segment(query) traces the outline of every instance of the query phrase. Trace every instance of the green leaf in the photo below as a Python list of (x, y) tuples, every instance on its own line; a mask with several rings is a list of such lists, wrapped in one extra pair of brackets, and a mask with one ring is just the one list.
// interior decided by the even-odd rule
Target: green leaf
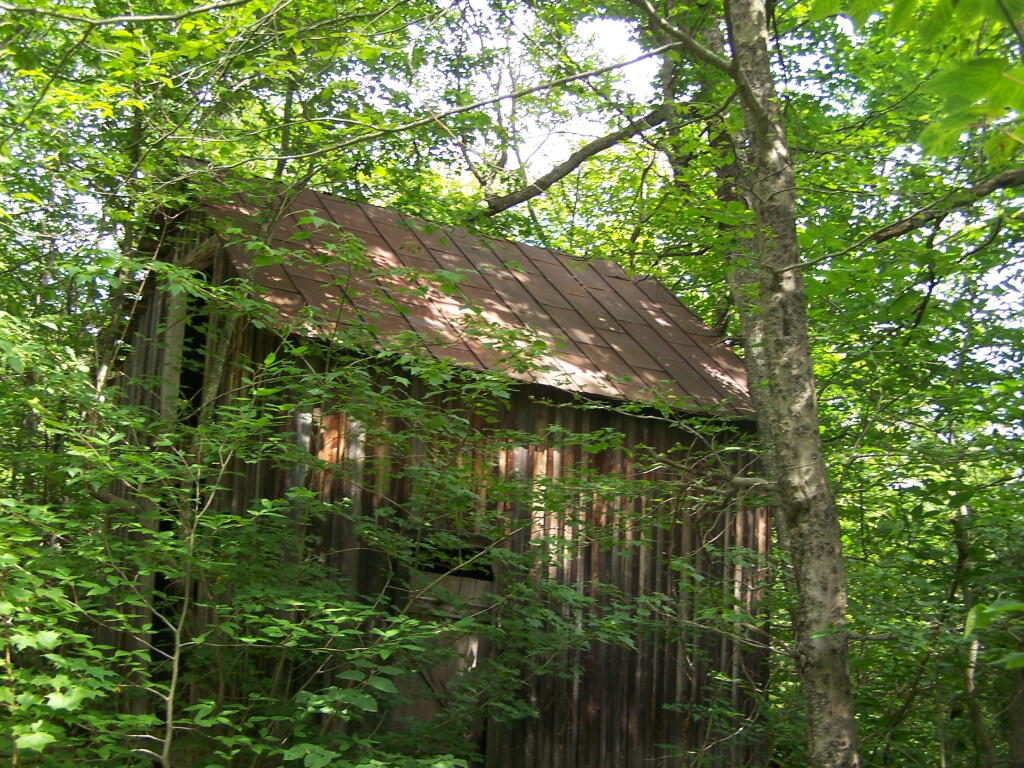
[(318, 745), (309, 743), (303, 743), (292, 746), (282, 756), (284, 760), (295, 760), (302, 759), (305, 768), (323, 768), (339, 757), (339, 753), (328, 750)]
[(976, 629), (983, 629), (989, 625), (995, 617), (1007, 612), (1017, 612), (1024, 611), (1024, 602), (1015, 600), (1001, 599), (989, 604), (979, 604), (972, 607), (968, 613), (965, 623), (964, 636), (969, 635)]
[(339, 679), (360, 682), (364, 680), (366, 677), (365, 673), (359, 670), (345, 670), (334, 674)]
[(292, 746), (285, 751), (281, 757), (285, 760), (291, 760), (302, 759), (307, 752), (307, 748), (314, 745), (309, 745), (304, 743), (300, 743)]
[(873, 0), (848, 0), (848, 4), (844, 10), (845, 13), (857, 27), (863, 26), (873, 14), (879, 12), (878, 3)]
[(916, 142), (928, 156), (943, 157), (950, 155), (957, 145), (958, 140), (964, 129), (970, 123), (969, 118), (959, 120), (948, 120), (940, 122), (934, 122), (926, 126), (917, 137)]
[(24, 372), (24, 363), (21, 357), (13, 354), (8, 354), (5, 358), (7, 366), (15, 373), (20, 373)]
[(353, 689), (343, 689), (337, 692), (337, 701), (349, 704), (355, 708), (363, 711), (372, 712), (377, 712), (378, 708), (377, 701), (370, 695), (364, 692)]
[(73, 686), (64, 691), (56, 691), (46, 696), (48, 706), (53, 709), (73, 710), (78, 708), (82, 701), (96, 694), (88, 689), (80, 686)]
[(809, 14), (809, 18), (813, 20), (818, 20), (837, 15), (842, 11), (842, 4), (841, 0), (813, 0)]
[(940, 36), (949, 28), (953, 20), (953, 12), (954, 0), (937, 0), (932, 8), (932, 11), (918, 27), (918, 39), (930, 40)]
[(16, 648), (36, 648), (46, 650), (50, 650), (56, 647), (60, 644), (61, 636), (59, 633), (51, 630), (45, 630), (37, 632), (12, 635), (10, 641)]
[(1019, 651), (1008, 654), (1000, 659), (998, 663), (1002, 663), (1007, 669), (1015, 669), (1024, 667), (1024, 652)]
[(377, 690), (385, 693), (396, 694), (398, 693), (398, 689), (391, 680), (385, 677), (376, 676), (367, 680), (367, 684)]
[(976, 493), (976, 489), (970, 489), (968, 490), (962, 491), (951, 496), (948, 503), (950, 507), (956, 509), (966, 504)]
[(970, 23), (984, 13), (984, 7), (989, 3), (979, 0), (958, 0), (953, 9), (958, 22), (963, 23)]
[(925, 90), (945, 99), (945, 108), (950, 111), (964, 108), (980, 100), (995, 87), (1002, 84), (1004, 71), (1008, 68), (1007, 63), (1001, 58), (988, 57), (973, 59), (963, 62), (956, 62), (942, 71), (926, 84)]
[(20, 735), (16, 738), (15, 743), (19, 749), (29, 751), (42, 751), (47, 745), (56, 741), (56, 737), (44, 731), (33, 731), (33, 732)]
[(1017, 612), (1024, 611), (1024, 601), (1005, 599), (999, 599), (983, 607), (986, 613), (995, 616), (1007, 612)]
[(890, 33), (899, 32), (903, 32), (911, 28), (914, 20), (914, 13), (917, 4), (917, 0), (894, 0), (889, 16), (887, 27)]

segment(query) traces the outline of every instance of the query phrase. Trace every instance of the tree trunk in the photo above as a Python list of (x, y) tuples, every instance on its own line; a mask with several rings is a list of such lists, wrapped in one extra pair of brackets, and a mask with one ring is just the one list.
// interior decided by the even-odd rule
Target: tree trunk
[(765, 0), (735, 0), (726, 3), (726, 18), (732, 57), (732, 74), (742, 99), (749, 160), (741, 189), (757, 221), (752, 253), (740, 255), (734, 270), (734, 298), (742, 319), (743, 333), (752, 375), (752, 392), (760, 420), (768, 468), (777, 484), (781, 516), (792, 561), (797, 597), (794, 621), (796, 663), (805, 699), (811, 764), (818, 768), (850, 768), (859, 765), (857, 730), (847, 670), (847, 639), (845, 634), (846, 584), (837, 512), (822, 454), (809, 340), (805, 291), (799, 266), (794, 177), (770, 65)]
[(1007, 725), (1008, 743), (1008, 755), (1007, 768), (1024, 768), (1024, 668), (1018, 668), (1009, 672), (1009, 693), (1005, 716)]

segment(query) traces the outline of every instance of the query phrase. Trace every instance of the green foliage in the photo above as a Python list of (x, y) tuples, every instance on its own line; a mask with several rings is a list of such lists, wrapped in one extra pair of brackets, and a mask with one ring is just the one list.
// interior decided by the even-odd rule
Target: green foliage
[[(509, 445), (551, 440), (579, 448), (583, 456), (622, 449), (621, 435), (607, 428), (579, 436), (560, 428), (538, 435), (502, 428), (496, 417), (510, 396), (508, 379), (471, 373), (418, 352), (401, 336), (368, 352), (366, 329), (353, 327), (330, 344), (284, 338), (260, 360), (239, 362), (238, 386), (216, 402), (201, 403), (185, 391), (165, 419), (145, 404), (161, 382), (112, 376), (98, 390), (89, 335), (77, 335), (73, 317), (49, 319), (50, 292), (33, 314), (4, 315), (10, 375), (0, 391), (10, 441), (3, 444), (0, 606), (4, 612), (1, 702), (5, 713), (0, 748), (26, 766), (62, 766), (69, 760), (221, 766), (277, 764), (397, 768), (465, 768), (476, 752), (464, 734), (483, 718), (504, 723), (537, 714), (522, 696), (531, 675), (575, 675), (580, 652), (597, 642), (633, 648), (639, 636), (669, 637), (666, 625), (681, 610), (665, 595), (652, 613), (652, 595), (636, 602), (616, 590), (538, 577), (581, 541), (600, 542), (615, 534), (588, 520), (585, 511), (595, 498), (612, 503), (626, 494), (675, 496), (677, 486), (568, 467), (563, 480), (504, 477), (478, 471)], [(388, 483), (410, 483), (409, 500), (368, 517), (346, 498), (330, 500), (301, 483), (275, 495), (246, 497), (254, 471), (265, 477), (311, 477), (323, 487), (352, 479), (353, 467), (321, 460), (300, 445), (292, 421), (296, 413), (315, 414), (314, 426), (336, 413), (357, 421), (366, 444), (366, 465)], [(226, 318), (247, 317), (256, 327), (274, 327), (244, 282), (213, 286), (202, 273), (136, 262), (157, 295), (191, 297), (190, 339)], [(402, 708), (425, 700), (418, 676), (463, 661), (460, 641), (488, 642), (494, 649), (471, 673), (453, 678), (433, 717), (409, 719)], [(572, 542), (553, 534), (522, 551), (509, 547), (506, 504), (561, 510), (572, 526)], [(359, 582), (324, 539), (324, 530), (348, 524), (385, 582)], [(449, 575), (497, 565), (506, 574), (501, 593), (466, 598), (446, 590)], [(711, 602), (702, 617), (731, 620), (735, 607)], [(203, 352), (186, 347), (186, 374)], [(521, 338), (497, 339), (521, 355)], [(637, 524), (668, 524), (655, 514)]]
[[(221, 489), (259, 464), (325, 469), (294, 448), (288, 419), (295, 407), (319, 408), (330, 395), (369, 425), (369, 436), (394, 450), (428, 435), (435, 454), (401, 478), (423, 489), (408, 509), (395, 509), (359, 530), (376, 550), (411, 568), (443, 562), (449, 569), (481, 550), (465, 531), (410, 534), (439, 509), (476, 516), (479, 479), (451, 457), (467, 444), (484, 452), (525, 436), (473, 428), (440, 403), (462, 400), (492, 413), (509, 393), (507, 381), (466, 375), (401, 344), (364, 359), (329, 353), (337, 369), (315, 375), (298, 363), (327, 353), (283, 347), (245, 370), (245, 391), (200, 420), (195, 404), (182, 402), (173, 423), (124, 403), (116, 376), (142, 292), (152, 283), (268, 325), (268, 316), (246, 292), (212, 287), (194, 273), (146, 261), (160, 237), (150, 215), (210, 192), (208, 174), (181, 156), (383, 203), (445, 223), (462, 223), (486, 195), (517, 188), (547, 168), (524, 162), (542, 134), (568, 136), (553, 158), (667, 100), (679, 107), (674, 121), (594, 157), (537, 200), (477, 226), (581, 254), (621, 259), (631, 270), (660, 275), (704, 317), (739, 335), (728, 305), (727, 262), (745, 249), (750, 217), (735, 191), (722, 189), (717, 170), (743, 156), (739, 104), (721, 78), (674, 49), (659, 63), (652, 96), (631, 94), (614, 72), (468, 110), (467, 105), (604, 63), (619, 55), (580, 42), (589, 21), (618, 18), (646, 48), (663, 42), (629, 4), (246, 2), (179, 17), (194, 6), (174, 2), (27, 3), (0, 18), (0, 530), (3, 731), (0, 752), (31, 766), (93, 761), (148, 765), (168, 722), (184, 754), (208, 754), (212, 765), (456, 766), (472, 758), (454, 735), (482, 705), (494, 718), (530, 716), (518, 694), (521, 670), (554, 664), (541, 651), (675, 631), (684, 617), (657, 594), (631, 606), (606, 593), (591, 624), (576, 621), (597, 603), (583, 592), (538, 579), (509, 596), (503, 623), (403, 612), (404, 601), (360, 593), (331, 574), (304, 526), (353, 510), (302, 493), (264, 494), (238, 509), (220, 506)], [(1020, 163), (1022, 99), (1020, 0), (900, 0), (887, 4), (824, 0), (776, 6), (771, 26), (786, 124), (799, 184), (800, 224), (826, 445), (844, 518), (851, 595), (852, 667), (860, 707), (866, 766), (973, 765), (984, 755), (984, 735), (965, 713), (973, 705), (997, 750), (1007, 746), (1004, 712), (1013, 692), (1004, 668), (1020, 664), (1022, 402), (1020, 200), (1007, 189), (891, 241), (874, 242), (870, 233)], [(453, 699), (444, 724), (386, 742), (377, 726), (419, 670), (444, 658), (436, 635), (490, 634), (508, 650)], [(802, 711), (788, 659), (777, 653), (767, 724), (777, 764), (803, 764)], [(573, 508), (583, 491), (610, 498), (637, 488), (581, 471), (571, 483), (487, 488), (499, 497)], [(746, 613), (717, 596), (681, 561), (678, 583), (725, 632)], [(765, 597), (777, 651), (787, 648), (788, 586), (778, 577)], [(716, 4), (679, 7), (675, 19), (688, 29), (705, 29)], [(526, 570), (544, 563), (497, 546), (486, 558)], [(614, 444), (614, 435), (552, 436), (598, 452)], [(211, 672), (169, 681), (174, 657)], [(277, 666), (309, 684), (287, 688)], [(170, 690), (189, 692), (167, 716)], [(261, 245), (259, 264), (271, 265), (278, 255)], [(486, 518), (480, 526), (497, 535), (504, 521)], [(406, 429), (384, 429), (387, 417), (406, 420)], [(221, 696), (221, 679), (241, 685)]]

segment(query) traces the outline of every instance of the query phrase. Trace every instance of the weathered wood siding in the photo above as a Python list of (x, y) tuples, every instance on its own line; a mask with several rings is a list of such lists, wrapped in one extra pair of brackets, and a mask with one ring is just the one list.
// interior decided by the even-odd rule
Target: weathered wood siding
[[(538, 715), (509, 725), (489, 723), (486, 734), (487, 768), (590, 768), (643, 765), (651, 761), (667, 766), (754, 764), (760, 756), (753, 689), (764, 686), (765, 654), (733, 637), (700, 629), (699, 604), (707, 604), (693, 589), (730, 592), (739, 605), (756, 614), (759, 569), (734, 565), (719, 553), (738, 546), (763, 555), (769, 544), (769, 522), (764, 508), (708, 505), (703, 511), (687, 507), (686, 489), (680, 483), (679, 500), (625, 496), (579, 503), (573, 512), (500, 502), (497, 511), (508, 519), (508, 548), (520, 553), (544, 540), (566, 545), (543, 574), (602, 603), (603, 587), (612, 585), (627, 599), (662, 593), (678, 613), (665, 619), (662, 634), (637, 637), (635, 648), (598, 642), (563, 659), (581, 670), (574, 678), (535, 675), (525, 684), (526, 696)], [(680, 457), (679, 445), (692, 444), (694, 438), (662, 421), (610, 411), (574, 408), (570, 396), (545, 388), (522, 386), (503, 412), (499, 427), (544, 435), (553, 424), (577, 435), (608, 429), (624, 435), (623, 448), (594, 453), (553, 440), (506, 446), (493, 467), (500, 474), (539, 481), (563, 479), (567, 473), (596, 472), (631, 478), (639, 469), (631, 451), (640, 445)], [(377, 505), (402, 503), (410, 489), (361, 472), (359, 466), (379, 466), (362, 430), (342, 413), (320, 419), (318, 457), (348, 470), (321, 475), (319, 489), (326, 501), (348, 500), (363, 515), (373, 515)], [(327, 547), (336, 554), (338, 567), (372, 590), (373, 572), (345, 517), (334, 520)], [(644, 479), (670, 481), (669, 471), (644, 469)], [(495, 592), (509, 575), (497, 570)], [(729, 708), (751, 719), (728, 717), (722, 713)]]

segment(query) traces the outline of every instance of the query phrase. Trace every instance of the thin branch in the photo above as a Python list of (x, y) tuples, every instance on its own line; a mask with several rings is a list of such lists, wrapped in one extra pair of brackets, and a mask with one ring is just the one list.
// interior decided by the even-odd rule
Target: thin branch
[[(206, 81), (204, 88), (212, 90), (213, 86), (225, 79), (235, 60), (244, 53), (245, 46), (251, 44), (256, 39), (254, 35), (261, 27), (273, 21), (293, 0), (276, 0), (273, 6), (262, 16), (253, 21), (233, 36), (230, 49), (217, 60), (217, 70), (211, 72), (211, 76)], [(149, 154), (164, 144), (166, 140), (184, 126), (196, 112), (201, 112), (203, 108), (199, 99), (180, 118), (174, 126), (155, 138), (139, 156), (131, 170), (124, 175), (125, 182), (136, 174)], [(200, 122), (205, 118), (200, 114)]]
[(98, 18), (91, 18), (62, 13), (42, 8), (16, 5), (0, 2), (0, 9), (15, 13), (31, 14), (43, 16), (73, 23), (85, 24), (91, 27), (107, 26), (121, 24), (128, 24), (171, 21), (178, 21), (193, 16), (212, 11), (244, 5), (251, 0), (226, 0), (225, 2), (211, 3), (193, 8), (174, 14), (131, 15)]
[[(716, 52), (699, 41), (690, 33), (684, 29), (673, 24), (658, 13), (649, 0), (629, 0), (630, 3), (640, 9), (650, 22), (652, 26), (677, 39), (688, 53), (696, 59), (711, 65), (726, 75), (734, 82), (744, 104), (765, 129), (771, 121), (766, 105), (762, 104), (747, 78), (746, 74), (736, 61)], [(728, 18), (728, 8), (725, 16)]]
[(988, 180), (980, 183), (971, 188), (947, 195), (947, 203), (930, 205), (907, 217), (865, 235), (849, 246), (814, 259), (788, 265), (775, 270), (780, 273), (792, 269), (812, 266), (852, 252), (871, 242), (879, 243), (901, 236), (947, 216), (951, 211), (968, 208), (999, 189), (1024, 186), (1024, 167), (1003, 172)]
[(370, 123), (360, 120), (330, 116), (320, 116), (293, 120), (259, 128), (254, 128), (227, 135), (222, 138), (214, 137), (196, 137), (189, 134), (173, 135), (166, 137), (172, 139), (196, 139), (207, 144), (218, 143), (235, 143), (244, 138), (254, 137), (292, 127), (318, 123), (327, 123), (349, 127), (373, 128), (374, 126)]
[(118, 507), (128, 511), (142, 511), (139, 504), (128, 499), (119, 497), (108, 491), (101, 489), (89, 491), (90, 496), (106, 505)]
[(1015, 17), (1008, 6), (1005, 0), (995, 0), (1005, 18), (1006, 23), (1014, 33), (1017, 39), (1020, 51), (1021, 58), (1024, 59), (1024, 31), (1022, 31), (1020, 23)]
[(974, 256), (984, 249), (990, 246), (995, 241), (1002, 230), (1004, 222), (1003, 216), (998, 216), (992, 223), (988, 233), (981, 243), (980, 243), (965, 254), (964, 259), (969, 258)]
[(737, 487), (744, 488), (768, 488), (773, 490), (777, 490), (777, 484), (773, 481), (757, 477), (752, 477), (734, 476), (729, 479), (729, 483)]
[(648, 0), (630, 0), (631, 4), (637, 7), (645, 14), (652, 25), (680, 41), (685, 50), (698, 59), (718, 69), (732, 78), (735, 74), (735, 69), (732, 61), (708, 48), (701, 43), (687, 31), (673, 24), (661, 16)]
[(147, 748), (138, 747), (131, 750), (131, 752), (141, 754), (147, 755), (157, 760), (162, 760), (162, 756)]
[(970, 207), (986, 196), (1000, 189), (1024, 185), (1024, 167), (1003, 172), (992, 178), (960, 193), (951, 194), (945, 203), (928, 207), (908, 217), (873, 232), (867, 238), (875, 242), (882, 242), (903, 235), (944, 217), (951, 211)]
[(533, 182), (511, 193), (486, 198), (487, 210), (472, 217), (493, 216), (543, 193), (554, 184), (571, 173), (588, 159), (611, 147), (648, 129), (664, 123), (669, 114), (670, 106), (663, 103), (643, 117), (633, 121), (617, 130), (591, 141), (570, 155), (567, 159)]

